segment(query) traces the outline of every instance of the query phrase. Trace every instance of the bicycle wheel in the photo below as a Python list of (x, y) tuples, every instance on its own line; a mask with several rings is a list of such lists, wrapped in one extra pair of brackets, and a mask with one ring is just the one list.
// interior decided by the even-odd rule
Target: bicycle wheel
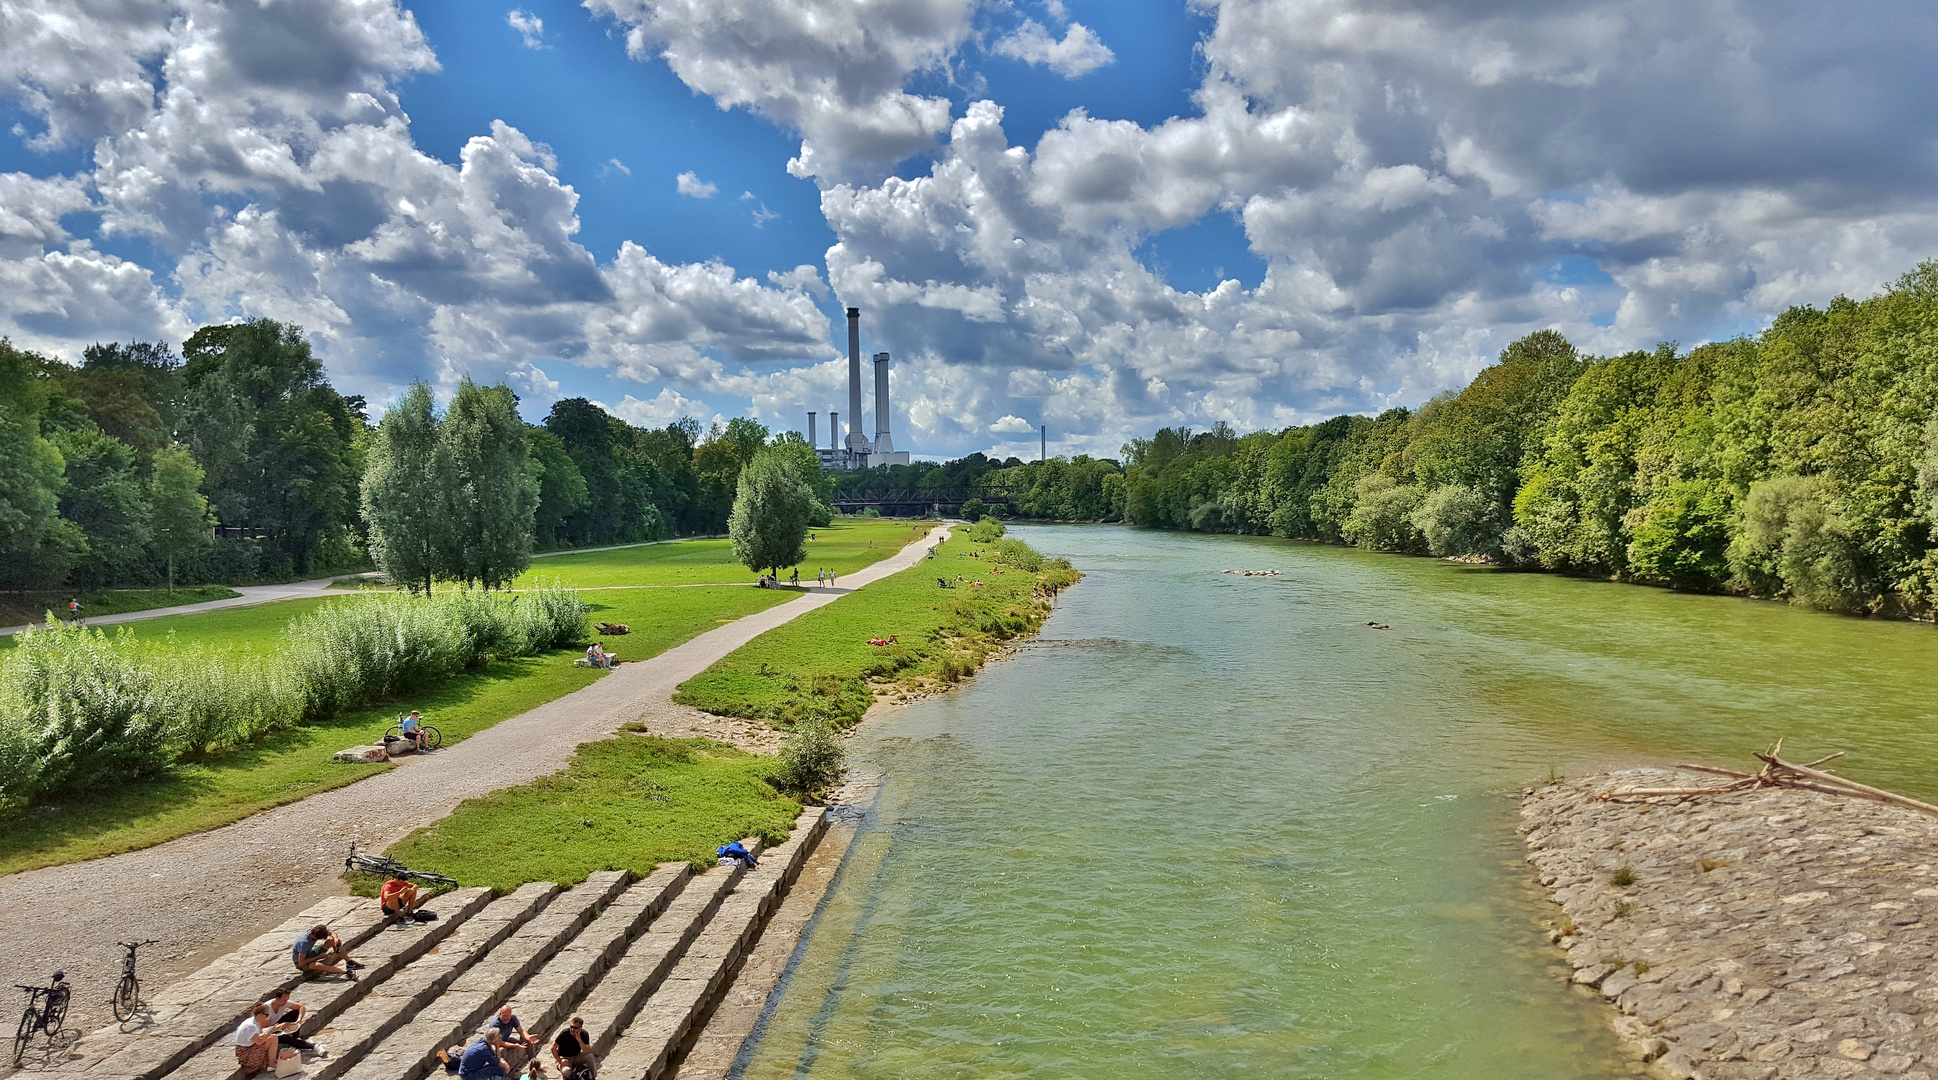
[(401, 725), (393, 725), (385, 731), (384, 738), (387, 741), (393, 739), (399, 739), (404, 738)]
[(441, 747), (441, 734), (435, 726), (423, 725), (422, 729), (425, 734), (425, 746), (429, 749), (434, 750)]
[(51, 1038), (59, 1033), (62, 1027), (71, 997), (71, 991), (62, 988), (49, 995), (48, 1003), (43, 1011), (42, 1028)]
[(131, 973), (124, 973), (117, 987), (113, 1001), (113, 1012), (118, 1021), (126, 1022), (135, 1016), (139, 1003), (139, 986), (137, 978)]
[(28, 1044), (40, 1024), (40, 1013), (32, 1004), (22, 1013), (14, 1043), (12, 1062), (15, 1066), (21, 1062)]

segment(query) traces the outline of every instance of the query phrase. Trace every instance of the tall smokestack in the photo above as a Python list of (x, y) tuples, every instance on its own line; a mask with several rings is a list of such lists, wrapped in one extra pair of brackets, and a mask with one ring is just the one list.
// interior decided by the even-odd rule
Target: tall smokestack
[(850, 430), (846, 443), (851, 451), (866, 453), (870, 448), (868, 439), (861, 433), (862, 402), (860, 334), (859, 324), (860, 312), (859, 307), (848, 307), (847, 311), (849, 344), (850, 376)]
[(836, 450), (840, 449), (840, 436), (839, 413), (831, 411), (829, 414), (830, 418), (830, 450)]
[(1040, 463), (1047, 461), (1047, 425), (1040, 426), (1040, 448), (1039, 459)]
[(890, 434), (889, 375), (890, 354), (885, 352), (874, 354), (875, 400), (877, 420), (877, 432), (873, 449), (876, 454), (888, 454), (893, 452), (892, 440)]
[(812, 411), (807, 413), (807, 442), (811, 447), (815, 444), (816, 436), (816, 413)]

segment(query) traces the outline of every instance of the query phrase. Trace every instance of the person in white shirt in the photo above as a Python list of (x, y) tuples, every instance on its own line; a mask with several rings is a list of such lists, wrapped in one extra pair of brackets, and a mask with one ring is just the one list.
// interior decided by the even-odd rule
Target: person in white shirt
[(271, 1023), (270, 1008), (265, 1004), (258, 1002), (249, 1018), (245, 1019), (235, 1032), (235, 1054), (245, 1077), (275, 1072), (278, 1058), (293, 1058), (299, 1054), (295, 1049), (284, 1049), (279, 1046), (278, 1037), (288, 1025)]

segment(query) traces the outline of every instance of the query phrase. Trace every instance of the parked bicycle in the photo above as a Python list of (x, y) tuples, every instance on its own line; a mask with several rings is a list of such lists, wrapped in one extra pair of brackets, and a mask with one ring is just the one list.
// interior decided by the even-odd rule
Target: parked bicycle
[(113, 1012), (118, 1021), (126, 1022), (135, 1016), (140, 1006), (140, 985), (136, 973), (136, 955), (139, 948), (159, 943), (153, 939), (140, 942), (117, 942), (126, 952), (122, 966), (122, 973), (112, 1001)]
[[(422, 733), (421, 747), (426, 750), (435, 750), (441, 747), (441, 734), (435, 726), (419, 723), (417, 730)], [(404, 732), (402, 724), (404, 717), (400, 715), (398, 724), (391, 726), (385, 733), (385, 740), (397, 739), (410, 740), (411, 736)]]
[(66, 983), (64, 971), (55, 971), (50, 985), (45, 987), (15, 984), (17, 988), (27, 992), (29, 1000), (21, 1016), (14, 1043), (12, 1064), (19, 1065), (29, 1044), (36, 1033), (43, 1032), (51, 1039), (58, 1034), (64, 1021), (72, 991)]
[(426, 884), (455, 886), (457, 882), (451, 878), (437, 873), (411, 870), (403, 864), (386, 856), (357, 853), (354, 841), (345, 864), (347, 870), (371, 872), (387, 877), (400, 877)]

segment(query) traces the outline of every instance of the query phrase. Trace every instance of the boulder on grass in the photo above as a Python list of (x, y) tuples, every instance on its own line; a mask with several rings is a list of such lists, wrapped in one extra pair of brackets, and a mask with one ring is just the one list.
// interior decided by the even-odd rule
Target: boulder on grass
[(380, 745), (354, 747), (338, 751), (334, 756), (334, 761), (349, 763), (382, 763), (388, 760), (388, 755), (384, 746)]
[(415, 752), (416, 746), (412, 740), (399, 737), (386, 737), (382, 747), (388, 758), (394, 758), (411, 754)]

